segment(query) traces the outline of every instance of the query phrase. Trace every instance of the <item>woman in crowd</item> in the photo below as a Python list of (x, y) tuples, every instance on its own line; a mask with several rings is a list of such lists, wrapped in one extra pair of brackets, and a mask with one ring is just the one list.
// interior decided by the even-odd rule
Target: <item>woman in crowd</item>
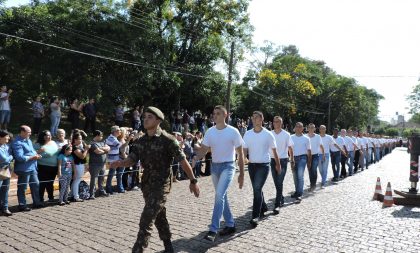
[[(118, 138), (119, 138), (121, 134), (121, 130), (120, 127), (115, 125), (111, 127), (111, 134), (107, 137), (106, 142), (106, 143), (110, 148), (110, 150), (107, 155), (107, 159), (109, 163), (120, 160), (120, 151), (121, 143)], [(112, 180), (117, 170), (120, 171), (124, 168), (110, 168), (108, 172), (108, 175), (106, 185), (106, 190), (108, 194), (112, 195), (114, 194), (112, 186)], [(117, 173), (117, 184), (118, 182), (118, 177), (119, 173)], [(122, 178), (120, 178), (120, 183), (122, 180)]]
[(50, 112), (51, 126), (50, 131), (53, 136), (56, 136), (57, 134), (57, 130), (59, 126), (61, 118), (61, 114), (60, 101), (58, 98), (59, 97), (53, 97), (50, 102), (50, 108), (51, 114)]
[[(13, 157), (11, 154), (11, 150), (8, 144), (10, 137), (9, 133), (5, 130), (0, 130), (0, 170), (9, 170), (8, 174), (9, 172), (10, 174), (10, 164), (13, 159)], [(10, 183), (10, 178), (3, 178), (3, 180), (0, 176), (0, 206), (2, 214), (6, 216), (10, 216), (13, 214), (9, 211), (8, 206), (8, 195)]]
[(201, 132), (199, 131), (198, 130), (195, 134), (195, 135), (192, 142), (193, 151), (193, 157), (192, 162), (193, 160), (192, 168), (193, 166), (194, 170), (195, 177), (200, 177), (202, 173), (201, 170), (202, 166), (202, 162), (201, 160), (196, 162), (195, 164), (195, 161), (194, 156), (196, 155), (201, 146), (201, 144), (203, 140), (203, 136)]
[(84, 200), (79, 198), (79, 185), (85, 172), (85, 166), (87, 159), (86, 159), (88, 151), (90, 148), (90, 146), (83, 142), (83, 139), (81, 133), (75, 133), (72, 138), (73, 156), (75, 165), (75, 169), (73, 178), (72, 187), (72, 194), (75, 202), (84, 202), (82, 201)]
[(39, 96), (38, 95), (32, 105), (33, 114), (34, 120), (33, 130), (33, 134), (38, 135), (39, 133), (42, 121), (42, 119), (44, 116), (44, 107), (42, 103), (41, 102), (41, 97)]
[(71, 129), (75, 129), (79, 128), (79, 121), (80, 113), (82, 112), (83, 104), (84, 103), (79, 103), (78, 99), (73, 99), (71, 102), (69, 110), (68, 118), (71, 123)]
[(34, 148), (42, 157), (42, 158), (38, 160), (38, 178), (40, 182), (39, 189), (39, 194), (41, 203), (45, 202), (44, 201), (44, 196), (45, 190), (47, 190), (48, 198), (48, 202), (54, 202), (54, 181), (56, 177), (57, 173), (57, 157), (60, 149), (56, 142), (52, 140), (51, 132), (47, 130), (43, 130), (38, 136), (37, 142), (35, 143)]
[(66, 133), (64, 129), (57, 129), (57, 136), (56, 143), (59, 147), (60, 150), (64, 145), (70, 144), (69, 140), (67, 139), (66, 138)]

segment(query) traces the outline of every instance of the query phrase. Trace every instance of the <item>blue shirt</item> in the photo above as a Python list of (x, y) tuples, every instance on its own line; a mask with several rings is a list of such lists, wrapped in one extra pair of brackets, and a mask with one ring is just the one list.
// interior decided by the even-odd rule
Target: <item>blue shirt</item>
[(64, 175), (72, 175), (73, 166), (74, 160), (72, 155), (67, 156), (63, 154), (61, 154), (58, 156), (58, 160), (61, 161), (61, 174)]
[(13, 157), (11, 154), (11, 150), (8, 144), (4, 144), (0, 146), (0, 168), (2, 168), (6, 166), (10, 165), (10, 163), (13, 159)]
[(20, 172), (25, 173), (32, 172), (36, 172), (37, 168), (37, 161), (35, 160), (29, 160), (31, 157), (36, 155), (37, 154), (34, 148), (30, 139), (24, 139), (20, 136), (18, 135), (15, 139), (12, 144), (13, 155), (15, 159), (15, 162), (14, 171), (18, 173)]

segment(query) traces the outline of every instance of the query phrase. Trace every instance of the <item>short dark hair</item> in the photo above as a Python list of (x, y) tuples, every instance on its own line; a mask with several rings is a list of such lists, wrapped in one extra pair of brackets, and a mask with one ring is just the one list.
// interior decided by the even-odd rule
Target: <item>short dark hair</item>
[(256, 114), (262, 118), (263, 118), (263, 113), (260, 111), (255, 111), (254, 110), (253, 115)]
[(99, 130), (95, 130), (93, 133), (93, 135), (94, 137), (103, 135), (103, 132)]
[(0, 138), (2, 138), (9, 135), (10, 137), (10, 133), (6, 130), (2, 130), (1, 128), (0, 133)]

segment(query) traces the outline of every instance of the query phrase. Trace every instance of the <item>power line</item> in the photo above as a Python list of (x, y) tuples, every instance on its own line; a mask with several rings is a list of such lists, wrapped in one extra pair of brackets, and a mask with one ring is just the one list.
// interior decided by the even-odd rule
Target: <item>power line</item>
[(134, 62), (123, 60), (105, 56), (103, 56), (91, 53), (81, 51), (67, 48), (51, 44), (33, 40), (1, 32), (0, 31), (0, 35), (4, 36), (5, 37), (9, 37), (25, 41), (33, 43), (51, 47), (71, 52), (93, 57), (111, 61), (126, 64), (135, 66), (140, 67), (147, 68), (155, 70), (166, 71), (183, 75), (201, 78), (205, 79), (210, 78), (205, 76), (187, 73), (171, 70), (153, 67), (144, 65)]

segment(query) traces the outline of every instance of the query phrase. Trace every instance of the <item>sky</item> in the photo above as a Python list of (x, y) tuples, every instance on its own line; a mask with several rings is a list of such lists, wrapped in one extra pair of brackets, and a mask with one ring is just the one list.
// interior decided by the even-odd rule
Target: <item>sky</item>
[(253, 41), (257, 45), (261, 45), (265, 39), (279, 45), (296, 45), (301, 56), (315, 60), (322, 60), (339, 74), (355, 78), (359, 84), (374, 89), (385, 98), (380, 103), (380, 118), (389, 121), (397, 112), (407, 118), (409, 104), (404, 100), (418, 82), (420, 75), (420, 16), (417, 12), (420, 8), (420, 0), (339, 0), (253, 0), (250, 5), (249, 11), (252, 24), (255, 28)]
[[(295, 45), (299, 50), (301, 56), (315, 60), (322, 60), (331, 68), (341, 75), (355, 78), (359, 84), (374, 89), (384, 97), (379, 106), (381, 119), (388, 121), (398, 113), (408, 119), (409, 105), (406, 101), (406, 97), (417, 83), (420, 76), (420, 16), (417, 12), (420, 8), (420, 0), (339, 0), (252, 0), (249, 9), (251, 23), (255, 28), (253, 40), (256, 46), (262, 45), (265, 40), (271, 41), (277, 45)], [(13, 6), (28, 3), (28, 0), (7, 0), (5, 6)]]

